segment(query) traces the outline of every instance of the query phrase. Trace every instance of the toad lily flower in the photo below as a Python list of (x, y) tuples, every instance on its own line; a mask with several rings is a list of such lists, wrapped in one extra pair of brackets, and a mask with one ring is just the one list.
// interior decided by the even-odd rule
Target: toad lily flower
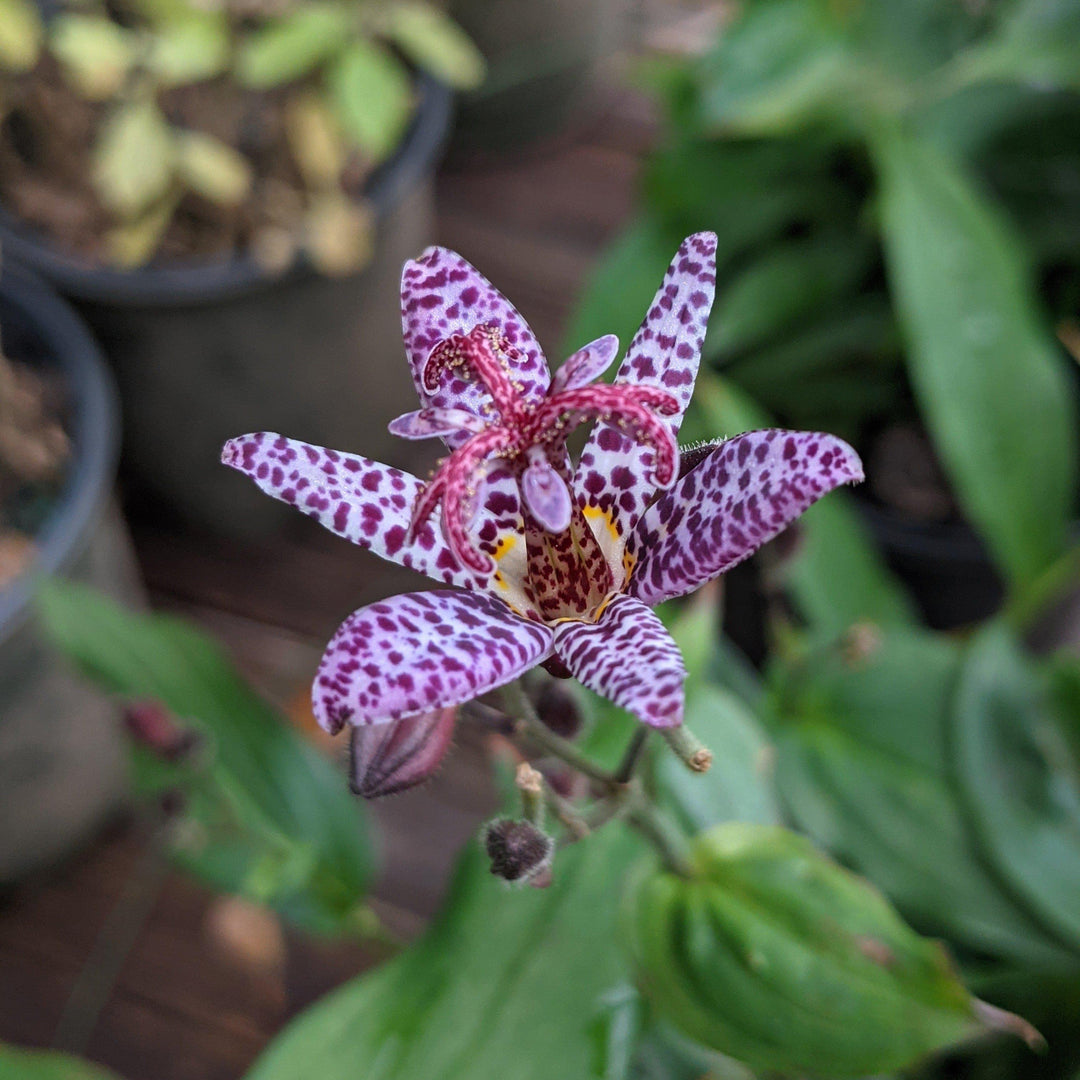
[[(399, 595), (358, 610), (337, 630), (321, 662), (313, 690), (315, 715), (326, 729), (389, 723), (458, 705), (512, 680), (547, 660), (656, 728), (682, 724), (685, 670), (678, 649), (651, 607), (689, 592), (748, 557), (831, 488), (863, 479), (859, 459), (846, 443), (825, 434), (766, 430), (743, 434), (685, 460), (680, 477), (676, 435), (692, 391), (714, 289), (715, 236), (703, 233), (689, 237), (679, 249), (611, 385), (593, 383), (617, 355), (617, 340), (605, 336), (571, 356), (552, 378), (531, 329), (504, 297), (462, 257), (434, 247), (404, 267), (401, 298), (405, 346), (422, 409), (392, 421), (391, 430), (406, 438), (442, 437), (451, 452), (428, 483), (372, 460), (262, 432), (227, 442), (222, 458), (275, 497), (300, 508), (340, 536), (455, 588)], [(575, 468), (564, 439), (585, 421), (595, 426)]]

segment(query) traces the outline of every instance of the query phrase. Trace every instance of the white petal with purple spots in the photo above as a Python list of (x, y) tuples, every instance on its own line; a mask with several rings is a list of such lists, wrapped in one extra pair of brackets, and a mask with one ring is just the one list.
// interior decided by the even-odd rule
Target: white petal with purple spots
[(657, 616), (634, 597), (620, 595), (611, 600), (597, 623), (569, 622), (559, 624), (555, 630), (555, 652), (575, 677), (586, 686), (636, 715), (644, 723), (658, 728), (679, 726), (683, 719), (685, 667), (679, 649)]
[(251, 478), (264, 492), (308, 514), (333, 532), (389, 560), (421, 572), (439, 582), (473, 589), (493, 587), (491, 581), (462, 568), (438, 529), (430, 522), (421, 528), (412, 544), (406, 543), (412, 507), (423, 483), (412, 475), (365, 458), (312, 445), (267, 432), (242, 436), (226, 442), (221, 460)]
[[(715, 234), (704, 232), (687, 237), (678, 250), (617, 374), (616, 383), (657, 387), (675, 396), (681, 408), (676, 415), (664, 418), (676, 434), (692, 395), (715, 289)], [(624, 538), (656, 493), (656, 486), (649, 478), (654, 452), (609, 424), (597, 425), (580, 459), (574, 485), (583, 504), (603, 511), (614, 529)], [(621, 551), (611, 553), (619, 559)]]
[(579, 349), (566, 360), (553, 375), (551, 383), (551, 392), (555, 393), (588, 385), (605, 372), (613, 361), (618, 351), (618, 336), (608, 334)]
[(480, 416), (491, 397), (477, 382), (461, 377), (461, 372), (448, 373), (441, 388), (431, 396), (424, 391), (421, 379), (424, 366), (434, 346), (451, 335), (464, 334), (479, 324), (495, 323), (515, 353), (509, 362), (511, 373), (525, 398), (540, 399), (551, 382), (546, 360), (531, 329), (514, 307), (482, 274), (458, 254), (442, 247), (430, 247), (417, 259), (405, 263), (401, 281), (402, 326), (405, 346), (416, 389), (423, 403), (445, 408), (459, 408)]
[(554, 635), (546, 626), (513, 615), (504, 604), (483, 595), (444, 591), (396, 595), (352, 613), (335, 634), (322, 658), (313, 688), (313, 709), (319, 724), (334, 734), (347, 723), (358, 725), (384, 723), (466, 702), (485, 692), (508, 683), (550, 655)]
[(786, 527), (820, 497), (842, 484), (858, 482), (863, 478), (861, 462), (851, 446), (831, 435), (770, 429), (743, 434), (721, 444), (645, 512), (628, 541), (628, 555), (635, 560), (628, 591), (649, 606), (688, 593), (742, 561)]

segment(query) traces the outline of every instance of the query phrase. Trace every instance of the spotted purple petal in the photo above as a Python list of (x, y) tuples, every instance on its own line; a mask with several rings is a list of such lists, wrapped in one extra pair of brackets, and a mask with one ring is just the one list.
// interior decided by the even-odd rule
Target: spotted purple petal
[[(615, 384), (655, 386), (673, 395), (679, 404), (678, 412), (664, 417), (674, 435), (678, 431), (692, 394), (715, 288), (715, 234), (704, 232), (689, 236), (681, 245), (619, 369)], [(624, 539), (657, 491), (650, 474), (653, 452), (610, 424), (599, 423), (594, 430), (580, 460), (574, 486), (584, 504), (605, 514), (611, 527)], [(620, 559), (622, 551), (613, 551), (612, 556)]]
[(613, 361), (618, 351), (619, 342), (617, 336), (609, 334), (594, 341), (575, 352), (556, 370), (551, 382), (551, 392), (555, 393), (588, 385), (605, 372)]
[(332, 734), (348, 723), (357, 725), (380, 724), (460, 704), (512, 680), (551, 654), (552, 632), (541, 624), (515, 616), (504, 604), (484, 595), (445, 591), (397, 595), (354, 612), (334, 634), (322, 659), (313, 688), (313, 708), (317, 721)]
[(644, 723), (658, 728), (680, 726), (683, 718), (685, 667), (677, 646), (657, 616), (646, 606), (631, 596), (619, 595), (610, 601), (597, 623), (569, 622), (559, 624), (555, 630), (555, 652), (581, 683), (636, 715)]
[(264, 492), (301, 510), (335, 533), (384, 558), (423, 573), (440, 582), (472, 588), (489, 588), (490, 581), (463, 568), (450, 550), (442, 534), (430, 523), (420, 528), (413, 543), (406, 542), (414, 502), (423, 484), (410, 474), (361, 457), (311, 445), (271, 433), (257, 433), (234, 438), (224, 445), (222, 461), (250, 477)]
[(485, 424), (482, 419), (461, 409), (449, 409), (427, 408), (403, 414), (388, 423), (390, 433), (407, 440), (423, 440), (431, 438), (453, 436), (464, 431), (466, 436), (484, 430)]
[(422, 403), (449, 408), (458, 408), (483, 416), (483, 406), (489, 402), (489, 395), (476, 381), (462, 378), (460, 373), (447, 373), (440, 389), (431, 395), (424, 389), (422, 379), (426, 362), (435, 345), (454, 334), (464, 335), (479, 324), (495, 324), (514, 353), (508, 360), (512, 375), (526, 399), (539, 400), (551, 382), (546, 361), (532, 330), (513, 306), (487, 279), (458, 254), (442, 247), (430, 247), (416, 260), (410, 260), (404, 266), (401, 282), (401, 298), (403, 337), (413, 379)]
[(770, 429), (743, 434), (721, 444), (648, 509), (632, 532), (627, 547), (628, 558), (635, 561), (628, 591), (649, 606), (693, 590), (742, 561), (785, 528), (819, 498), (841, 484), (859, 482), (863, 477), (861, 462), (850, 446), (831, 435)]
[(350, 742), (350, 785), (355, 793), (364, 798), (372, 799), (404, 791), (427, 780), (440, 764), (449, 746), (456, 720), (456, 708), (445, 708), (381, 725), (352, 727)]

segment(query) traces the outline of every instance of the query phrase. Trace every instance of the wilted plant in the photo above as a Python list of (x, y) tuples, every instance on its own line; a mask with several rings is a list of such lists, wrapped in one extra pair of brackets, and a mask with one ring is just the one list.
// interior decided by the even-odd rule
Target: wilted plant
[[(370, 255), (372, 222), (361, 197), (364, 179), (399, 146), (418, 100), (408, 63), (458, 87), (474, 86), (482, 77), (483, 61), (462, 31), (438, 8), (418, 0), (384, 3), (324, 0), (315, 3), (169, 0), (132, 0), (118, 4), (71, 4), (43, 22), (32, 0), (4, 0), (0, 5), (0, 64), (5, 112), (4, 152), (13, 168), (4, 195), (16, 211), (36, 219), (40, 210), (16, 181), (37, 156), (59, 153), (61, 148), (22, 145), (74, 137), (85, 140), (90, 186), (105, 223), (104, 255), (110, 262), (131, 268), (155, 256), (182, 206), (210, 233), (227, 221), (229, 235), (272, 269), (284, 269), (301, 248), (324, 273), (343, 273), (361, 267)], [(69, 107), (82, 122), (59, 123), (53, 113)]]

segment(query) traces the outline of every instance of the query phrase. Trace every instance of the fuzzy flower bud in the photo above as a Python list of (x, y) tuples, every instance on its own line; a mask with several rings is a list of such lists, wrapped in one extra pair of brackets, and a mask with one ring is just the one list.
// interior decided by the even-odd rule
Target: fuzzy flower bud
[(179, 724), (170, 712), (158, 702), (149, 700), (130, 703), (123, 712), (123, 724), (128, 734), (134, 742), (169, 763), (177, 763), (191, 756), (201, 740), (198, 732)]
[(530, 882), (535, 878), (540, 878), (549, 867), (554, 850), (554, 841), (530, 822), (508, 819), (496, 819), (486, 827), (484, 839), (485, 849), (491, 861), (491, 872), (496, 876), (511, 882), (523, 881)]

